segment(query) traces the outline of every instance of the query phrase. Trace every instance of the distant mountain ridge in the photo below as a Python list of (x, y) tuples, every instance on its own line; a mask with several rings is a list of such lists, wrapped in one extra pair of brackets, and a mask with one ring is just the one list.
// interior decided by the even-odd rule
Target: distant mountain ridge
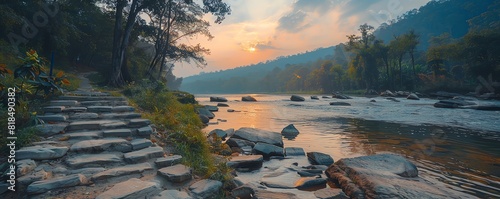
[(184, 78), (180, 89), (187, 91), (193, 90), (189, 88), (191, 88), (195, 82), (210, 80), (227, 79), (246, 76), (247, 77), (251, 76), (253, 78), (258, 79), (263, 77), (270, 71), (277, 67), (280, 68), (284, 68), (288, 65), (293, 64), (300, 64), (315, 61), (319, 59), (324, 59), (333, 56), (335, 47), (331, 46), (332, 47), (320, 48), (315, 50), (297, 54), (286, 56), (281, 56), (276, 58), (276, 59), (245, 66), (241, 66), (236, 68), (215, 72), (210, 72), (192, 76), (186, 77)]

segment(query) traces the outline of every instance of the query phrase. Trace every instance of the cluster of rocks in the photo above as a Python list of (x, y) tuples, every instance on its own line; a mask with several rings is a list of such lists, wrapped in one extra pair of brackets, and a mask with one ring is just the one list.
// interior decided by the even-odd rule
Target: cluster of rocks
[(208, 136), (216, 136), (220, 139), (225, 140), (225, 144), (231, 149), (232, 154), (229, 160), (226, 164), (238, 172), (250, 172), (263, 169), (264, 162), (275, 160), (308, 158), (310, 165), (299, 166), (297, 162), (288, 166), (277, 169), (263, 176), (259, 182), (252, 182), (244, 184), (240, 182), (236, 179), (238, 187), (231, 191), (233, 197), (238, 198), (298, 198), (294, 193), (273, 192), (268, 188), (283, 189), (316, 190), (318, 198), (348, 198), (339, 188), (327, 188), (327, 179), (324, 173), (328, 166), (334, 163), (333, 159), (330, 155), (318, 152), (310, 152), (306, 153), (302, 148), (294, 147), (284, 147), (282, 136), (288, 139), (292, 139), (301, 134), (293, 124), (290, 124), (281, 131), (281, 133), (252, 128), (241, 128), (235, 131), (231, 129), (227, 130), (216, 129), (210, 132)]
[(208, 198), (219, 193), (223, 183), (216, 181), (195, 179), (190, 168), (181, 164), (182, 156), (178, 155), (173, 155), (163, 147), (155, 143), (150, 139), (155, 132), (148, 119), (142, 119), (140, 114), (136, 113), (123, 97), (114, 97), (106, 93), (87, 91), (78, 91), (60, 97), (56, 100), (51, 101), (49, 106), (43, 108), (45, 114), (37, 117), (46, 123), (36, 127), (44, 140), (16, 150), (16, 173), (17, 179), (16, 192), (6, 191), (6, 183), (0, 183), (2, 188), (0, 194), (6, 198), (118, 198)]
[(420, 96), (424, 95), (419, 93), (414, 93), (406, 91), (398, 91), (392, 92), (389, 90), (387, 90), (380, 93), (380, 96), (385, 97), (386, 97), (389, 99), (393, 99), (396, 97), (406, 97), (407, 99), (414, 100), (420, 100), (419, 96)]

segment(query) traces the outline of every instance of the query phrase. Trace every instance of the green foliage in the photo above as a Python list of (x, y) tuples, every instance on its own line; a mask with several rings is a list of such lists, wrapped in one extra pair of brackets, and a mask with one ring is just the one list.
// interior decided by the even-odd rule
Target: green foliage
[(202, 124), (197, 114), (195, 113), (194, 104), (183, 104), (177, 100), (176, 94), (168, 92), (164, 84), (145, 80), (135, 84), (130, 85), (122, 92), (127, 96), (129, 96), (139, 109), (144, 111), (143, 116), (151, 120), (156, 126), (165, 142), (173, 142), (180, 153), (184, 158), (186, 164), (193, 168), (196, 174), (209, 177), (215, 174), (213, 173), (219, 172), (216, 164), (212, 158), (210, 148), (207, 139), (201, 130)]

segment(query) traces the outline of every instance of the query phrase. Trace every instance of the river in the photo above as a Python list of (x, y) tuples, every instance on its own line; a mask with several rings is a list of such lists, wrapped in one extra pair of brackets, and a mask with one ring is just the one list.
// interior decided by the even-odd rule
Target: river
[[(211, 122), (218, 122), (207, 127), (203, 131), (208, 132), (214, 129), (224, 129), (246, 127), (251, 127), (279, 132), (289, 124), (293, 124), (301, 132), (295, 139), (284, 139), (285, 147), (302, 147), (306, 152), (315, 151), (330, 154), (335, 160), (372, 154), (389, 152), (399, 154), (409, 159), (418, 166), (421, 177), (432, 183), (482, 198), (500, 198), (500, 111), (483, 111), (467, 109), (440, 109), (432, 106), (437, 100), (430, 99), (412, 100), (400, 99), (400, 102), (395, 102), (379, 97), (373, 98), (377, 102), (370, 102), (370, 98), (360, 97), (342, 101), (350, 102), (353, 106), (330, 106), (329, 102), (341, 100), (329, 99), (311, 100), (308, 95), (305, 102), (292, 102), (289, 95), (276, 95), (252, 94), (258, 102), (240, 102), (242, 94), (236, 95), (196, 95), (197, 101), (204, 105), (217, 105), (209, 100), (209, 96), (221, 96), (227, 98), (229, 107), (220, 107)], [(479, 104), (500, 104), (500, 102), (486, 101), (475, 101)], [(238, 112), (227, 112), (227, 109), (233, 109)]]

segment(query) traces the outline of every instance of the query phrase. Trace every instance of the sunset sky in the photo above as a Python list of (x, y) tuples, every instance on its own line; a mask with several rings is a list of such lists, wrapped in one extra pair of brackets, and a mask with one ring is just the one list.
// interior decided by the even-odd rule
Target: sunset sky
[(187, 42), (191, 44), (201, 43), (205, 47), (211, 49), (211, 54), (206, 57), (208, 65), (202, 69), (198, 68), (191, 64), (185, 63), (176, 64), (174, 74), (179, 77), (191, 76), (202, 72), (217, 71), (260, 62), (275, 58), (279, 56), (288, 55), (309, 51), (322, 47), (327, 47), (346, 41), (346, 34), (356, 34), (359, 25), (365, 23), (376, 27), (382, 23), (394, 18), (409, 10), (425, 5), (429, 0), (296, 0), (224, 0), (231, 6), (232, 12), (221, 24), (214, 24), (211, 16), (207, 15), (207, 20), (211, 22), (210, 32), (216, 37), (208, 42), (204, 36)]

